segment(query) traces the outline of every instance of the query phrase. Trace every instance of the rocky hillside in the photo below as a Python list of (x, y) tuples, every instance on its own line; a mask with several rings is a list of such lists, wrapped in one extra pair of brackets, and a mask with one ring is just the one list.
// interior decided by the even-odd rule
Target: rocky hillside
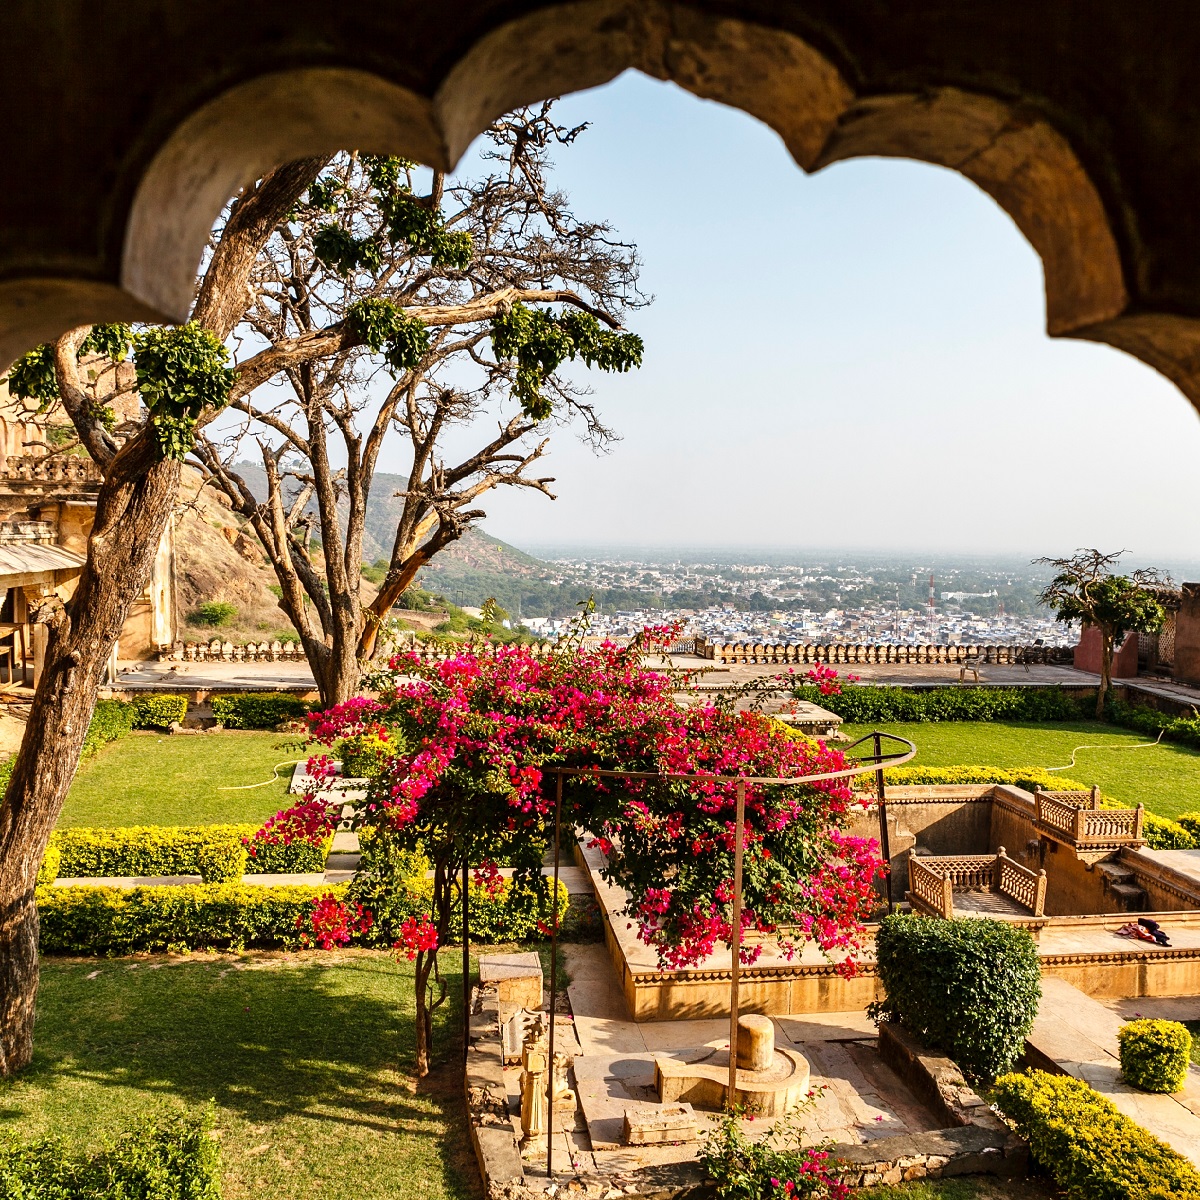
[[(180, 506), (176, 515), (176, 575), (180, 639), (199, 641), (217, 636), (234, 641), (296, 637), (272, 590), (277, 580), (252, 533), (242, 533), (238, 519), (216, 499), (211, 489), (200, 490), (200, 477), (186, 468), (180, 490)], [(196, 612), (202, 604), (213, 602), (231, 604), (237, 613), (228, 623), (215, 627), (197, 623)]]

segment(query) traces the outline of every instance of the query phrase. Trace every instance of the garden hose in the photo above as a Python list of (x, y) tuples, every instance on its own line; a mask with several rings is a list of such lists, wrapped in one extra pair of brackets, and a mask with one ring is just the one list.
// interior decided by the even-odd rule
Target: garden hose
[(1081, 745), (1074, 748), (1071, 753), (1071, 761), (1064, 766), (1041, 768), (1049, 772), (1055, 772), (1069, 770), (1076, 766), (1075, 757), (1078, 751), (1091, 749), (1108, 750), (1114, 752), (1130, 751), (1159, 745), (1164, 731), (1160, 731), (1158, 737), (1153, 742), (1124, 747), (1117, 747), (1102, 745)]
[(220, 787), (217, 790), (225, 791), (230, 790), (247, 790), (269, 785), (277, 781), (279, 777), (279, 767), (286, 765), (294, 765), (307, 760), (286, 760), (275, 765), (271, 779), (249, 785), (241, 785)]

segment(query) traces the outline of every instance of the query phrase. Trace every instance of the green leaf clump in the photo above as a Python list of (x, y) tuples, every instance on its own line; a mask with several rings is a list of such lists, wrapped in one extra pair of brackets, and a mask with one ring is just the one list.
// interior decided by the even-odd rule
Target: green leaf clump
[(882, 1019), (895, 1020), (930, 1047), (946, 1051), (967, 1074), (990, 1080), (1010, 1068), (1024, 1054), (1024, 1040), (1033, 1024), (1041, 994), (1037, 948), (1028, 931), (995, 920), (970, 918), (948, 920), (895, 913), (882, 920), (876, 937), (877, 969), (887, 997), (871, 1010)]
[(55, 367), (54, 345), (45, 343), (21, 356), (13, 365), (7, 377), (10, 394), (19, 399), (33, 399), (44, 405), (58, 399), (59, 395)]
[(197, 1113), (164, 1111), (144, 1117), (135, 1125), (93, 1152), (56, 1138), (45, 1138), (32, 1142), (20, 1142), (10, 1130), (0, 1135), (0, 1196), (14, 1200), (220, 1200), (222, 1193), (219, 1149), (212, 1133), (215, 1115), (211, 1105)]
[(212, 333), (193, 321), (177, 327), (153, 327), (133, 336), (134, 358), (140, 395), (150, 414), (150, 422), (160, 454), (165, 459), (182, 460), (194, 446), (196, 423), (205, 408), (222, 408), (228, 403), (234, 372), (226, 364), (229, 352)]
[(430, 341), (428, 328), (417, 318), (409, 316), (386, 299), (371, 298), (355, 302), (349, 307), (348, 316), (353, 331), (375, 353), (382, 353), (390, 366), (399, 371), (415, 369), (429, 349)]
[(991, 1099), (1029, 1143), (1034, 1158), (1063, 1190), (1066, 1200), (1200, 1200), (1200, 1175), (1190, 1161), (1128, 1117), (1086, 1083), (1073, 1077), (1034, 1070), (1025, 1073), (1004, 1075), (996, 1080)]
[[(55, 352), (53, 343), (44, 343), (19, 358), (11, 369), (7, 378), (11, 395), (20, 399), (33, 399), (38, 401), (42, 410), (60, 397), (55, 370)], [(95, 324), (76, 352), (79, 359), (89, 353), (102, 354), (119, 363), (127, 356), (132, 340), (131, 328), (125, 324)]]
[(1125, 1080), (1134, 1086), (1153, 1093), (1173, 1093), (1181, 1091), (1188, 1075), (1192, 1047), (1192, 1035), (1183, 1023), (1167, 1020), (1139, 1019), (1124, 1024), (1118, 1034), (1120, 1061)]
[(608, 372), (624, 373), (642, 364), (644, 343), (638, 335), (606, 330), (592, 314), (569, 310), (558, 314), (516, 303), (494, 318), (491, 327), (493, 349), (498, 358), (516, 362), (514, 391), (524, 411), (534, 420), (546, 420), (552, 413), (552, 402), (542, 391), (544, 384), (563, 362), (577, 359)]

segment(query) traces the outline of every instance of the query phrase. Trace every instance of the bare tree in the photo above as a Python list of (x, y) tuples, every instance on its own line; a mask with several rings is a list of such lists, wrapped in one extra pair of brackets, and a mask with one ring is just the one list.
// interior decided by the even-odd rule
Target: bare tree
[(1040, 601), (1055, 611), (1057, 621), (1077, 621), (1096, 628), (1101, 638), (1101, 679), (1096, 702), (1096, 716), (1103, 719), (1107, 695), (1110, 689), (1113, 653), (1129, 631), (1153, 632), (1161, 628), (1166, 615), (1157, 593), (1171, 584), (1170, 578), (1155, 568), (1137, 569), (1127, 576), (1113, 574), (1113, 568), (1126, 550), (1106, 555), (1095, 549), (1080, 549), (1071, 557), (1059, 559), (1041, 558), (1034, 562), (1055, 567), (1058, 573), (1041, 593)]
[[(247, 344), (266, 344), (256, 358), (256, 378), (280, 380), (232, 402), (243, 423), (198, 439), (196, 451), (207, 475), (255, 531), (279, 579), (282, 606), (298, 631), (325, 704), (347, 699), (359, 688), (362, 660), (373, 655), (379, 624), (427, 562), (485, 515), (477, 501), (499, 486), (532, 489), (551, 497), (552, 479), (536, 472), (554, 426), (575, 422), (598, 448), (612, 438), (585, 392), (560, 374), (559, 365), (573, 358), (608, 371), (625, 371), (641, 363), (641, 339), (619, 331), (625, 310), (647, 302), (637, 289), (638, 256), (605, 225), (576, 218), (565, 195), (550, 186), (550, 150), (572, 144), (584, 129), (560, 127), (547, 104), (507, 116), (489, 130), (483, 177), (453, 184), (434, 172), (427, 192), (417, 193), (417, 168), (401, 160), (342, 155), (318, 179), (266, 243), (250, 281), (255, 295), (239, 331)], [(402, 438), (409, 466), (386, 576), (369, 604), (360, 593), (365, 520), (377, 463), (389, 434)], [(248, 437), (256, 441), (266, 478), (266, 496), (256, 494), (236, 465)], [(468, 427), (472, 448), (453, 456), (448, 446)], [(319, 533), (319, 552), (312, 552), (312, 526)]]

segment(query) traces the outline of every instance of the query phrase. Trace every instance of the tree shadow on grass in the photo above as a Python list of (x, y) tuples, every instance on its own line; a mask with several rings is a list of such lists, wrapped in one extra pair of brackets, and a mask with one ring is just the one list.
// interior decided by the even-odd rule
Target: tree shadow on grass
[[(460, 1051), (458, 981), (449, 955), (445, 965), (450, 1000), (438, 1012), (437, 1046), (440, 1070), (414, 1092), (410, 1076), (415, 1046), (411, 971), (382, 954), (352, 953), (328, 955), (245, 955), (198, 959), (118, 959), (85, 963), (48, 960), (43, 964), (33, 1065), (17, 1079), (0, 1085), (0, 1120), (20, 1122), (38, 1105), (44, 1125), (47, 1112), (62, 1115), (62, 1132), (99, 1136), (128, 1124), (135, 1110), (167, 1098), (196, 1107), (210, 1100), (254, 1127), (288, 1120), (320, 1123), (322, 1140), (336, 1144), (338, 1126), (389, 1134), (428, 1135), (432, 1121), (465, 1132), (465, 1114), (456, 1070)], [(443, 1164), (451, 1176), (463, 1176), (463, 1136), (441, 1137)]]

